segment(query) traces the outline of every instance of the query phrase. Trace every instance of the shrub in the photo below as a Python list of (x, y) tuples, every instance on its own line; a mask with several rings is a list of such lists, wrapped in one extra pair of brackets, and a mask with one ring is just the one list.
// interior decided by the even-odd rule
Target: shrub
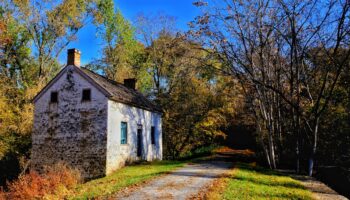
[(6, 199), (5, 193), (2, 191), (2, 188), (0, 188), (0, 200), (5, 199)]
[(44, 173), (40, 174), (34, 171), (30, 171), (29, 173), (24, 175), (20, 177), (15, 181), (8, 183), (8, 192), (0, 192), (0, 198), (7, 199), (51, 199), (54, 197), (60, 199), (67, 195), (72, 187), (79, 183), (80, 179), (80, 175), (78, 171), (73, 169), (62, 163), (60, 163), (50, 167), (45, 167)]

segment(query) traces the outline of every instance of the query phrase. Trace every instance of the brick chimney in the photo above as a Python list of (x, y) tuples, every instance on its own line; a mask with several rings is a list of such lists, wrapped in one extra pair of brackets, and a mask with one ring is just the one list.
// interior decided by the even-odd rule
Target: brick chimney
[(80, 57), (81, 53), (78, 49), (72, 48), (74, 49), (68, 49), (68, 52), (67, 65), (74, 65), (78, 67), (80, 67)]
[(128, 79), (124, 79), (124, 85), (129, 88), (134, 89), (135, 89), (136, 83), (136, 79), (134, 78), (130, 78)]

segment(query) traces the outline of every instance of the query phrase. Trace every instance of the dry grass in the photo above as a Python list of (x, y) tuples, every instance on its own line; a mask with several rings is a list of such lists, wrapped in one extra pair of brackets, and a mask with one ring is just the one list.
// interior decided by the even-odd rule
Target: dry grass
[(30, 199), (61, 199), (65, 196), (69, 194), (69, 190), (79, 183), (80, 175), (78, 171), (70, 168), (66, 165), (62, 163), (60, 163), (51, 167), (46, 167), (43, 174), (40, 174), (34, 171), (30, 171), (29, 173), (22, 176), (18, 179), (8, 184), (8, 191), (6, 192), (0, 191), (0, 199)]
[(214, 181), (213, 182), (207, 190), (207, 191), (205, 194), (203, 199), (217, 200), (221, 200), (222, 198), (222, 192), (225, 191), (226, 188), (230, 179), (230, 177), (233, 177), (235, 172), (236, 172), (236, 169), (232, 169), (227, 173), (224, 174), (219, 178)]

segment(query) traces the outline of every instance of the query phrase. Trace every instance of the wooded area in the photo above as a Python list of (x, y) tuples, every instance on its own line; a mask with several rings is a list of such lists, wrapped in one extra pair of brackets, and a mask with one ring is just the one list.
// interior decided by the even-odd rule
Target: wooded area
[(198, 148), (216, 143), (227, 136), (230, 126), (252, 127), (257, 151), (270, 168), (289, 167), (311, 175), (315, 166), (332, 165), (350, 168), (350, 2), (346, 0), (303, 1), (269, 0), (252, 1), (248, 0), (200, 1), (193, 4), (202, 10), (202, 14), (189, 23), (189, 32), (175, 30), (176, 18), (162, 14), (156, 15), (140, 14), (134, 22), (127, 21), (111, 0), (18, 1), (14, 0), (0, 1), (0, 159), (1, 181), (15, 178), (26, 168), (29, 161), (33, 113), (32, 99), (58, 72), (65, 64), (59, 62), (58, 57), (76, 37), (78, 31), (91, 22), (98, 28), (97, 36), (103, 40), (103, 56), (85, 66), (118, 82), (126, 78), (137, 78), (137, 89), (163, 107), (164, 158), (176, 159)]

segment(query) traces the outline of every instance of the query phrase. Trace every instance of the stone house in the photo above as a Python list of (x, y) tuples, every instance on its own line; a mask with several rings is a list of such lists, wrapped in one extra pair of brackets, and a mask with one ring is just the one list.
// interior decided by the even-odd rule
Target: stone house
[(80, 66), (80, 52), (75, 49), (69, 49), (67, 65), (38, 93), (34, 100), (34, 127), (32, 138), (31, 168), (40, 171), (46, 165), (50, 165), (60, 162), (64, 162), (75, 168), (79, 169), (84, 179), (90, 179), (107, 175), (129, 162), (140, 160), (151, 161), (157, 159), (162, 160), (162, 110), (135, 89), (135, 79), (126, 79), (123, 84), (111, 80)]

